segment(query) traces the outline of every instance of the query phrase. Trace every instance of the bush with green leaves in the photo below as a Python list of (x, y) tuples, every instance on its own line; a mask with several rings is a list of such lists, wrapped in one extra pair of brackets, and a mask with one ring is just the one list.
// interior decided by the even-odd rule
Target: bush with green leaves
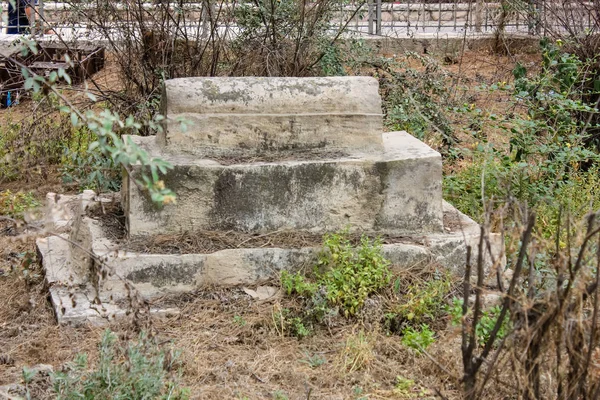
[[(35, 137), (32, 143), (42, 142), (45, 146), (54, 145), (59, 150), (47, 153), (55, 158), (44, 159), (48, 163), (59, 163), (63, 157), (63, 150), (66, 141), (68, 149), (73, 139), (72, 133), (84, 131), (95, 138), (86, 148), (91, 155), (95, 150), (114, 165), (123, 168), (131, 175), (133, 168), (140, 168), (134, 181), (141, 190), (145, 191), (157, 206), (175, 202), (175, 195), (160, 178), (160, 174), (164, 174), (173, 167), (167, 162), (151, 156), (128, 136), (124, 139), (123, 134), (133, 135), (140, 134), (143, 128), (145, 132), (158, 132), (163, 129), (162, 124), (164, 117), (158, 114), (143, 122), (139, 122), (132, 116), (125, 117), (104, 107), (100, 112), (92, 110), (83, 111), (79, 108), (62, 93), (60, 86), (65, 83), (71, 85), (71, 80), (66, 69), (61, 67), (46, 76), (36, 74), (18, 60), (10, 60), (21, 68), (21, 74), (24, 80), (24, 89), (35, 98), (40, 98), (39, 102), (49, 98), (47, 111), (60, 122), (59, 131), (64, 133), (59, 138), (64, 140), (55, 140), (57, 135), (51, 135), (52, 140), (45, 141), (43, 137)], [(24, 37), (21, 41), (21, 55), (38, 54), (40, 50), (34, 40)], [(86, 88), (85, 93), (91, 102), (97, 102), (96, 95)], [(75, 66), (68, 54), (64, 54), (65, 62), (71, 66)], [(25, 151), (28, 157), (34, 157), (38, 154), (33, 150)], [(70, 129), (62, 129), (64, 119), (70, 123)], [(2, 134), (0, 140), (6, 144), (7, 135)], [(15, 154), (4, 154), (5, 160)], [(17, 146), (22, 150), (24, 146)]]
[[(590, 145), (590, 129), (595, 127), (590, 118), (582, 119), (582, 115), (596, 115), (599, 105), (586, 102), (586, 90), (581, 86), (592, 59), (587, 62), (561, 50), (560, 45), (543, 41), (543, 63), (540, 71), (530, 74), (520, 63), (514, 70), (515, 82), (513, 86), (504, 84), (494, 85), (481, 89), (492, 92), (501, 91), (511, 94), (511, 111), (502, 116), (490, 114), (476, 116), (488, 130), (494, 129), (506, 135), (509, 139), (508, 147), (504, 147), (489, 143), (482, 137), (476, 137), (478, 144), (473, 150), (463, 149), (463, 154), (472, 158), (473, 162), (444, 178), (445, 196), (461, 210), (469, 215), (481, 220), (485, 212), (484, 205), (490, 202), (496, 205), (510, 198), (523, 202), (537, 211), (542, 220), (554, 221), (560, 209), (569, 211), (575, 218), (579, 218), (600, 205), (597, 188), (600, 155), (597, 148)], [(461, 107), (454, 111), (470, 113), (469, 107)], [(548, 234), (552, 235), (551, 227), (556, 224), (547, 223)]]
[(60, 372), (52, 375), (54, 391), (57, 399), (71, 400), (80, 399), (174, 399), (186, 400), (189, 396), (188, 390), (180, 388), (178, 381), (178, 353), (157, 343), (155, 339), (150, 338), (145, 334), (140, 334), (138, 341), (127, 346), (119, 343), (117, 336), (109, 330), (105, 330), (99, 348), (99, 357), (96, 365), (89, 365), (87, 354), (80, 354)]
[[(489, 339), (501, 310), (501, 306), (495, 306), (483, 311), (480, 316), (478, 323), (475, 329), (478, 343), (482, 344), (486, 343)], [(456, 326), (460, 325), (463, 315), (463, 299), (455, 298), (449, 308), (449, 312), (452, 324)], [(503, 339), (511, 330), (510, 318), (505, 318), (497, 334), (497, 339)], [(467, 314), (467, 318), (472, 318), (473, 311), (469, 309)]]
[(444, 145), (447, 151), (456, 144), (457, 140), (448, 110), (453, 102), (453, 94), (450, 89), (452, 85), (452, 76), (440, 66), (435, 59), (412, 52), (407, 52), (394, 60), (381, 58), (373, 62), (366, 63), (377, 68), (379, 77), (385, 115), (385, 124), (391, 130), (405, 130), (421, 140), (435, 138)]
[(41, 206), (41, 204), (35, 197), (33, 193), (29, 192), (18, 192), (14, 193), (7, 189), (7, 190), (0, 192), (0, 214), (14, 218), (23, 218), (24, 214), (27, 210)]
[[(419, 283), (415, 283), (409, 286), (405, 293), (401, 294), (399, 302), (389, 311), (396, 317), (403, 321), (407, 321), (412, 324), (419, 324), (426, 320), (430, 321), (434, 320), (444, 312), (446, 308), (446, 299), (453, 287), (453, 279), (450, 273), (438, 273), (429, 280)], [(401, 290), (399, 281), (394, 285), (397, 293)]]
[(389, 284), (391, 279), (390, 262), (383, 254), (382, 243), (380, 239), (371, 239), (363, 235), (357, 246), (353, 245), (347, 232), (325, 234), (323, 248), (318, 257), (318, 263), (315, 269), (315, 278), (313, 282), (299, 273), (292, 274), (286, 271), (282, 272), (281, 279), (282, 286), (289, 295), (294, 293), (311, 299), (316, 304), (323, 304), (319, 299), (319, 292), (324, 291), (324, 297), (331, 306), (339, 306), (343, 312), (345, 316), (355, 315), (362, 307), (368, 296), (382, 289)]

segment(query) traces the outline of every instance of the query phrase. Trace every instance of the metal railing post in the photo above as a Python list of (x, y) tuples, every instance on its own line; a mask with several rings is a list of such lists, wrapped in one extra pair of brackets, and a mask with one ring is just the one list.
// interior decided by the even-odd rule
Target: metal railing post
[(45, 30), (44, 29), (43, 23), (44, 25), (44, 0), (39, 0), (38, 3), (38, 12), (40, 17), (39, 20), (40, 20), (39, 24), (40, 26), (39, 27), (41, 34), (44, 34)]
[(376, 5), (376, 33), (377, 35), (381, 35), (382, 31), (382, 0), (377, 0)]
[(368, 32), (371, 36), (374, 32), (374, 14), (373, 10), (374, 6), (374, 0), (369, 0), (368, 3)]

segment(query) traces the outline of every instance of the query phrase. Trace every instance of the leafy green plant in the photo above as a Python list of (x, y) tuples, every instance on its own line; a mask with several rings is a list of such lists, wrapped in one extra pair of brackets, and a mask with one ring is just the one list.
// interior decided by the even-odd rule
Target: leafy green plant
[(311, 368), (316, 368), (326, 363), (327, 362), (326, 358), (322, 355), (318, 354), (311, 354), (305, 351), (304, 356), (305, 356), (300, 362), (306, 364)]
[[(543, 61), (541, 71), (531, 74), (519, 63), (514, 70), (515, 81), (513, 86), (503, 83), (481, 88), (485, 91), (503, 93), (510, 96), (510, 111), (503, 116), (477, 113), (478, 126), (486, 126), (486, 131), (495, 130), (509, 138), (508, 146), (504, 147), (478, 140), (474, 149), (463, 149), (463, 154), (472, 158), (472, 163), (454, 173), (444, 177), (445, 196), (462, 211), (481, 220), (484, 213), (484, 204), (501, 202), (508, 198), (515, 199), (532, 207), (543, 220), (554, 221), (560, 209), (568, 210), (577, 220), (598, 205), (597, 193), (585, 182), (595, 181), (600, 160), (599, 148), (593, 145), (592, 132), (598, 128), (589, 116), (598, 114), (598, 104), (589, 102), (590, 95), (600, 95), (600, 83), (597, 89), (591, 89), (589, 71), (594, 68), (595, 60), (583, 60), (563, 50), (560, 44), (543, 41), (542, 46)], [(552, 222), (539, 227), (547, 228), (546, 237), (553, 236)], [(461, 107), (457, 112), (473, 113), (470, 107)], [(484, 137), (484, 131), (476, 134)], [(579, 192), (578, 197), (570, 195)]]
[[(501, 310), (500, 306), (495, 306), (482, 312), (477, 325), (475, 329), (478, 340), (478, 343), (482, 344), (487, 342), (494, 327)], [(451, 317), (451, 321), (453, 325), (460, 325), (463, 315), (463, 299), (455, 298), (449, 308), (449, 313)], [(510, 319), (506, 317), (497, 334), (497, 339), (502, 339), (511, 331)], [(467, 314), (468, 319), (472, 317), (472, 310), (469, 310), (471, 314)]]
[(307, 282), (305, 277), (299, 273), (291, 273), (286, 270), (282, 270), (280, 277), (281, 284), (285, 291), (287, 295), (297, 294), (301, 296), (307, 296), (309, 297), (314, 295), (318, 289), (318, 285), (314, 283)]
[(400, 319), (409, 321), (414, 324), (420, 324), (424, 319), (433, 320), (445, 310), (445, 301), (452, 288), (452, 277), (450, 273), (440, 274), (432, 280), (419, 284), (414, 284), (409, 287), (406, 293), (402, 295), (399, 304), (392, 308), (391, 312), (397, 315)]
[[(35, 74), (17, 60), (13, 60), (21, 69), (21, 73), (24, 79), (24, 89), (35, 95), (44, 95), (53, 96), (56, 100), (51, 102), (52, 109), (61, 113), (69, 119), (73, 129), (80, 131), (82, 128), (97, 138), (89, 144), (88, 151), (92, 152), (97, 149), (101, 154), (110, 159), (116, 165), (121, 165), (131, 176), (135, 170), (134, 181), (142, 190), (148, 193), (152, 201), (159, 206), (175, 202), (175, 195), (170, 189), (166, 188), (159, 174), (164, 174), (173, 167), (167, 162), (161, 159), (152, 157), (144, 150), (135, 144), (130, 136), (122, 138), (124, 134), (134, 135), (140, 133), (143, 127), (148, 132), (157, 132), (162, 131), (163, 116), (159, 114), (146, 121), (139, 122), (132, 116), (124, 118), (118, 113), (105, 108), (99, 112), (92, 110), (85, 112), (79, 109), (68, 99), (61, 92), (58, 87), (59, 82), (71, 83), (71, 79), (64, 67), (50, 73), (47, 77)], [(28, 39), (23, 41), (21, 50), (23, 57), (30, 53), (38, 54), (37, 43)], [(86, 91), (88, 98), (93, 102), (98, 101), (93, 93)], [(66, 63), (73, 64), (68, 55), (64, 54)]]
[(412, 349), (419, 353), (427, 349), (428, 346), (435, 342), (435, 333), (431, 330), (427, 324), (422, 324), (420, 329), (416, 329), (411, 326), (405, 328), (402, 333), (402, 343), (403, 345)]
[(187, 390), (180, 387), (176, 379), (178, 353), (160, 346), (155, 340), (142, 333), (137, 342), (126, 347), (119, 344), (115, 334), (106, 329), (99, 346), (99, 358), (96, 365), (90, 367), (87, 355), (79, 354), (63, 371), (53, 374), (54, 389), (58, 399), (125, 399), (129, 398), (142, 399), (187, 399), (189, 395)]
[(83, 154), (65, 149), (65, 153), (62, 161), (60, 170), (64, 183), (68, 185), (74, 185), (80, 190), (90, 189), (100, 193), (120, 190), (121, 184), (121, 172), (112, 159), (105, 156), (96, 150), (91, 151)]
[(396, 376), (396, 382), (394, 388), (393, 393), (400, 398), (405, 399), (416, 398), (421, 399), (426, 398), (430, 398), (428, 395), (428, 391), (424, 388), (419, 386), (414, 380), (406, 378), (402, 376)]
[(285, 308), (273, 313), (273, 320), (274, 326), (278, 333), (283, 336), (292, 336), (301, 339), (311, 335), (311, 330), (305, 326), (303, 319), (297, 316), (294, 316), (290, 310), (286, 308)]
[[(331, 305), (341, 307), (345, 316), (350, 316), (355, 314), (360, 310), (368, 296), (380, 290), (390, 283), (391, 273), (389, 268), (390, 262), (383, 255), (381, 239), (370, 239), (366, 236), (362, 236), (358, 245), (354, 247), (349, 238), (347, 232), (325, 234), (323, 248), (318, 257), (318, 263), (315, 269), (315, 282), (311, 282), (304, 276), (299, 273), (291, 274), (285, 270), (281, 272), (281, 283), (287, 294), (296, 294), (310, 298), (316, 309), (317, 319), (327, 312), (327, 306), (324, 300)], [(321, 292), (325, 293), (323, 298)]]
[(320, 276), (319, 283), (326, 288), (327, 298), (331, 303), (341, 306), (346, 316), (353, 315), (360, 309), (368, 296), (380, 290), (390, 283), (391, 275), (390, 268), (390, 261), (384, 258), (381, 239), (372, 240), (365, 236), (361, 237), (359, 245), (355, 248), (344, 232), (327, 234), (324, 238), (324, 248), (319, 257), (318, 267), (325, 272)]
[(14, 193), (7, 189), (7, 190), (0, 192), (0, 215), (4, 215), (16, 218), (22, 218), (27, 210), (42, 206), (31, 192), (20, 192)]
[(394, 393), (402, 397), (406, 397), (410, 395), (412, 390), (415, 385), (415, 384), (414, 380), (408, 379), (401, 376), (397, 376), (396, 378), (396, 382), (394, 388)]

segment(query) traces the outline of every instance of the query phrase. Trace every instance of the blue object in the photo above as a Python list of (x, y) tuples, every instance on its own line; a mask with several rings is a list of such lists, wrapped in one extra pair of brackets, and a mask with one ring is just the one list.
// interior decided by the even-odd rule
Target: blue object
[(11, 92), (7, 92), (6, 105), (6, 107), (10, 107), (11, 105)]

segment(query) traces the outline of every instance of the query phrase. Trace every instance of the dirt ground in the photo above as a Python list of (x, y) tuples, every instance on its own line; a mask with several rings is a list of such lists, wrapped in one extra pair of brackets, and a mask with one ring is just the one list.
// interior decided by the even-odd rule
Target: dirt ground
[[(456, 329), (446, 320), (438, 321), (442, 329), (437, 332), (436, 341), (425, 354), (418, 355), (401, 345), (399, 336), (385, 332), (379, 323), (381, 307), (376, 305), (386, 299), (374, 298), (375, 307), (366, 309), (359, 318), (338, 321), (332, 327), (319, 327), (313, 335), (302, 339), (281, 335), (274, 323), (274, 313), (281, 309), (298, 307), (294, 300), (279, 294), (266, 301), (255, 301), (239, 288), (219, 288), (213, 287), (171, 301), (181, 309), (180, 315), (153, 319), (148, 328), (153, 334), (182, 351), (183, 372), (182, 383), (191, 389), (194, 399), (285, 399), (357, 399), (434, 398), (438, 389), (446, 398), (460, 398), (459, 378), (461, 373), (460, 342)], [(21, 371), (24, 366), (48, 364), (58, 369), (80, 352), (87, 352), (93, 360), (97, 355), (97, 346), (105, 328), (85, 325), (77, 327), (58, 327), (49, 303), (41, 269), (36, 264), (34, 242), (35, 234), (15, 237), (0, 233), (0, 385), (21, 381)], [(445, 67), (452, 72), (468, 77), (468, 86), (509, 80), (516, 60), (532, 65), (538, 60), (534, 55), (500, 56), (480, 52), (467, 53), (456, 62)], [(42, 201), (47, 191), (64, 192), (58, 172), (52, 171), (45, 176), (25, 181), (0, 182), (0, 190), (31, 191)], [(474, 92), (471, 100), (480, 107), (504, 113), (501, 98)], [(135, 327), (129, 320), (109, 326), (123, 339), (136, 337)], [(414, 381), (405, 391), (395, 387), (398, 377)], [(309, 359), (317, 354), (323, 361), (322, 365), (310, 365)], [(7, 113), (12, 112), (12, 119), (19, 112), (2, 110), (0, 119), (4, 121)], [(490, 398), (501, 398), (501, 393), (495, 393)]]

